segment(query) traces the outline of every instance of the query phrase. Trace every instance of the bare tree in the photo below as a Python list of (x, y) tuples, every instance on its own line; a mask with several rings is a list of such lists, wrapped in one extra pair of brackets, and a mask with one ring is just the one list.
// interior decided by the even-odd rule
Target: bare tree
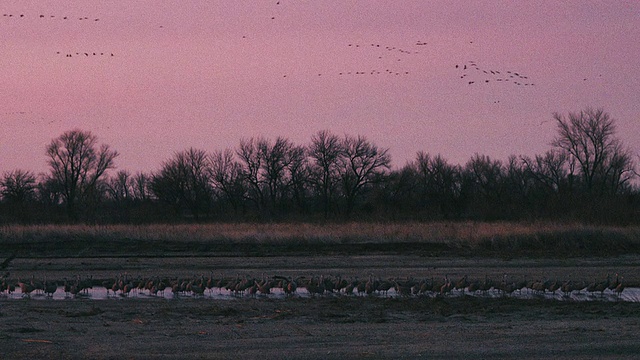
[(40, 178), (36, 186), (36, 196), (38, 201), (47, 206), (57, 206), (63, 203), (63, 190), (61, 184), (56, 180), (49, 174), (40, 174), (39, 177)]
[(88, 131), (72, 130), (64, 133), (49, 144), (46, 153), (49, 158), (48, 163), (51, 168), (51, 179), (59, 183), (62, 189), (62, 195), (66, 203), (68, 216), (73, 222), (78, 220), (77, 206), (84, 203), (88, 197), (94, 197), (100, 180), (106, 170), (114, 167), (114, 159), (119, 155), (116, 151), (110, 149), (106, 143), (97, 148), (97, 137)]
[(5, 172), (0, 180), (0, 200), (6, 204), (9, 216), (21, 222), (27, 222), (33, 216), (30, 207), (34, 205), (36, 182), (36, 176), (31, 172), (17, 169), (10, 172)]
[(243, 139), (236, 153), (242, 162), (243, 167), (244, 179), (248, 187), (248, 198), (255, 203), (259, 212), (267, 210), (275, 211), (288, 196), (292, 181), (291, 165), (295, 158), (293, 153), (297, 151), (295, 146), (288, 139), (281, 137), (276, 138), (275, 142), (261, 137), (259, 138)]
[(339, 137), (326, 130), (323, 130), (312, 136), (311, 143), (308, 147), (307, 152), (311, 159), (310, 172), (310, 178), (314, 187), (321, 198), (324, 217), (327, 218), (330, 210), (330, 205), (340, 178), (340, 166), (344, 153), (343, 144)]
[(133, 194), (132, 183), (132, 178), (130, 172), (126, 170), (121, 170), (116, 173), (114, 177), (109, 178), (107, 182), (108, 192), (111, 199), (117, 202), (126, 201), (131, 199)]
[(281, 137), (277, 137), (274, 143), (264, 139), (258, 141), (259, 154), (263, 157), (262, 166), (262, 174), (263, 182), (266, 188), (271, 209), (275, 209), (286, 197), (291, 181), (290, 166), (293, 159), (291, 153), (294, 146), (288, 139)]
[(234, 159), (234, 153), (230, 148), (223, 151), (214, 152), (211, 156), (211, 170), (212, 172), (211, 181), (215, 189), (223, 194), (224, 198), (229, 202), (236, 214), (238, 214), (242, 206), (247, 190), (244, 184), (243, 177), (243, 169), (241, 164)]
[(389, 168), (391, 159), (387, 149), (382, 149), (371, 143), (363, 136), (354, 137), (347, 135), (343, 141), (344, 156), (342, 160), (341, 178), (342, 188), (346, 201), (346, 213), (348, 217), (351, 214), (354, 208), (356, 201), (366, 186), (374, 181), (377, 177), (385, 172)]
[(288, 174), (288, 188), (293, 201), (302, 211), (306, 211), (306, 206), (305, 201), (308, 196), (308, 186), (310, 173), (306, 149), (304, 146), (293, 146), (288, 153), (288, 166), (287, 170)]
[(204, 150), (191, 149), (176, 153), (173, 158), (165, 162), (160, 172), (154, 175), (151, 184), (151, 188), (154, 194), (161, 200), (172, 205), (178, 213), (184, 208), (189, 210), (196, 221), (199, 220), (203, 212), (207, 211), (211, 201), (212, 193), (210, 185), (211, 170), (209, 158)]
[(558, 149), (552, 149), (541, 155), (536, 155), (533, 159), (526, 157), (521, 158), (530, 176), (539, 184), (549, 192), (555, 194), (559, 193), (566, 186), (569, 169), (568, 159), (568, 155), (565, 151)]
[(243, 166), (243, 180), (247, 185), (247, 198), (255, 204), (259, 211), (261, 211), (265, 203), (265, 197), (264, 190), (262, 185), (263, 181), (261, 170), (264, 156), (260, 152), (260, 147), (258, 143), (267, 140), (251, 138), (249, 139), (241, 139), (239, 147), (236, 152)]
[(453, 209), (452, 207), (460, 193), (460, 171), (459, 167), (450, 164), (439, 154), (432, 158), (428, 153), (420, 151), (417, 155), (416, 161), (412, 163), (418, 180), (420, 197), (423, 207), (437, 206), (442, 215), (446, 218), (450, 216)]
[(493, 160), (489, 157), (485, 155), (475, 154), (472, 158), (466, 165), (466, 172), (471, 176), (471, 180), (476, 187), (483, 195), (497, 200), (500, 196), (502, 191), (501, 187), (502, 181), (505, 175), (502, 163), (500, 160)]
[(492, 160), (489, 156), (483, 155), (475, 154), (465, 165), (462, 177), (462, 196), (467, 203), (467, 207), (471, 212), (472, 216), (478, 216), (489, 219), (498, 218), (505, 213), (504, 205), (504, 181), (506, 174), (504, 167), (501, 161), (497, 160)]
[(588, 108), (578, 113), (569, 113), (568, 118), (558, 113), (554, 114), (558, 129), (558, 134), (552, 144), (556, 147), (565, 151), (575, 160), (579, 168), (579, 175), (588, 194), (616, 193), (624, 183), (628, 182), (633, 175), (633, 167), (631, 152), (623, 146), (620, 140), (614, 136), (616, 128), (614, 119), (602, 109), (594, 109)]
[(150, 185), (152, 176), (142, 172), (137, 172), (131, 180), (131, 187), (132, 195), (135, 200), (142, 201), (148, 201), (151, 197)]
[(18, 169), (5, 173), (0, 181), (0, 193), (2, 196), (2, 200), (9, 203), (23, 203), (27, 201), (32, 200), (35, 194), (36, 182), (36, 177), (32, 172)]

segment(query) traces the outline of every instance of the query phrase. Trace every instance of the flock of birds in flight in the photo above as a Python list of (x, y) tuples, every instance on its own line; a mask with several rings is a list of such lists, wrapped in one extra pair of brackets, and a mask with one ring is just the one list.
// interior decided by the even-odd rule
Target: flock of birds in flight
[[(86, 20), (93, 21), (95, 22), (100, 20), (99, 18), (79, 17), (62, 16), (50, 15), (45, 15), (41, 14), (37, 16), (36, 17), (36, 18), (45, 19), (49, 19), (72, 20), (77, 20), (82, 21)], [(21, 19), (27, 19), (31, 18), (30, 16), (22, 14), (17, 15), (5, 13), (4, 12), (3, 17)]]
[[(318, 77), (333, 75), (343, 77), (369, 75), (406, 76), (415, 72), (407, 66), (403, 66), (407, 56), (413, 56), (421, 53), (411, 48), (388, 45), (384, 45), (377, 43), (347, 43), (347, 47), (357, 53), (352, 55), (359, 56), (364, 65), (357, 68), (335, 70), (330, 72), (317, 72)], [(510, 82), (516, 85), (529, 86), (536, 85), (529, 81), (527, 77), (518, 72), (491, 70), (484, 70), (478, 67), (477, 62), (471, 61), (467, 64), (454, 66), (464, 72), (460, 77), (467, 80), (468, 85), (483, 82), (488, 83), (493, 81), (498, 82)], [(7, 19), (35, 19), (44, 20), (97, 22), (101, 20), (97, 17), (41, 14), (26, 15), (22, 13), (4, 13), (3, 17)], [(76, 51), (56, 51), (56, 55), (68, 58), (110, 58), (116, 56), (112, 51), (94, 51), (78, 50)], [(472, 69), (481, 74), (488, 75), (482, 80), (473, 78)], [(414, 43), (414, 47), (423, 47), (429, 44), (425, 41), (418, 40)], [(285, 1), (276, 1), (274, 5), (281, 6)], [(287, 78), (288, 74), (283, 74), (282, 78)], [(277, 16), (271, 16), (272, 21)], [(241, 37), (247, 39), (246, 34)]]
[[(2, 17), (9, 19), (21, 19), (25, 20), (29, 19), (50, 20), (74, 21), (95, 22), (101, 21), (99, 18), (84, 16), (75, 17), (71, 16), (47, 15), (41, 14), (32, 16), (23, 14), (18, 14), (4, 13)], [(90, 51), (68, 52), (56, 51), (56, 55), (60, 55), (64, 54), (66, 58), (70, 58), (76, 56), (82, 56), (86, 57), (93, 56), (108, 56), (112, 57), (115, 56), (113, 52), (106, 52), (102, 51), (98, 52)]]
[(511, 83), (518, 86), (535, 86), (535, 84), (525, 75), (521, 72), (509, 70), (485, 69), (479, 67), (476, 61), (470, 61), (466, 64), (456, 64), (455, 68), (462, 71), (461, 79), (465, 79), (468, 85), (483, 83), (487, 84), (492, 82), (499, 83)]
[[(361, 40), (345, 43), (342, 48), (343, 54), (356, 61), (350, 64), (336, 64), (332, 70), (317, 70), (313, 76), (320, 78), (331, 76), (337, 78), (363, 77), (362, 78), (374, 76), (389, 79), (405, 78), (421, 72), (420, 63), (421, 59), (418, 55), (424, 52), (418, 50), (424, 49), (428, 52), (428, 42), (420, 40), (405, 45), (391, 44), (383, 44), (376, 42), (365, 42)], [(461, 65), (455, 65), (456, 69), (461, 70), (460, 77), (469, 85), (480, 83), (511, 83), (518, 86), (536, 86), (529, 78), (521, 72), (479, 68), (478, 62), (471, 61)], [(4, 13), (2, 18), (8, 21), (30, 20), (30, 23), (55, 21), (62, 22), (72, 22), (98, 23), (101, 19), (97, 17), (42, 14)], [(93, 49), (91, 51), (76, 49), (72, 51), (56, 50), (55, 56), (67, 58), (82, 59), (110, 59), (117, 56), (116, 52)], [(278, 9), (282, 8), (283, 1), (275, 1)], [(293, 74), (283, 73), (282, 78), (292, 77)], [(25, 112), (12, 112), (12, 115), (23, 115)], [(241, 37), (246, 40), (251, 37), (246, 34)], [(272, 14), (278, 15), (274, 7)], [(273, 21), (277, 17), (269, 15)], [(342, 55), (336, 54), (337, 59)]]
[[(418, 48), (428, 49), (429, 44), (425, 41), (419, 40), (407, 45), (401, 46), (397, 44), (392, 45), (373, 42), (355, 42), (345, 43), (344, 47), (349, 50), (344, 53), (360, 63), (338, 65), (332, 70), (326, 70), (316, 71), (315, 76), (320, 77), (332, 76), (346, 78), (351, 77), (384, 76), (388, 78), (406, 77), (420, 72), (420, 58), (415, 56), (422, 53)], [(508, 70), (496, 68), (482, 68), (477, 61), (468, 61), (463, 63), (452, 64), (458, 72), (457, 76), (465, 85), (498, 84), (512, 84), (519, 87), (533, 87), (537, 84), (521, 71)], [(41, 13), (27, 14), (19, 13), (5, 13), (1, 16), (7, 21), (26, 20), (48, 22), (55, 21), (96, 23), (100, 22), (101, 18), (89, 16), (77, 16), (45, 14)], [(56, 51), (54, 55), (67, 58), (82, 58), (86, 59), (99, 58), (106, 59), (116, 57), (116, 53), (105, 49), (90, 51), (77, 49), (73, 51)], [(275, 21), (278, 14), (276, 8), (272, 8), (272, 13), (265, 15)], [(283, 6), (285, 1), (275, 1), (274, 3), (280, 10)], [(282, 73), (283, 78), (291, 77), (292, 74)], [(248, 33), (241, 37), (245, 39), (249, 38)], [(24, 112), (13, 112), (12, 114), (20, 115)]]
[[(393, 46), (387, 46), (376, 43), (365, 44), (355, 43), (350, 43), (346, 46), (355, 51), (361, 51), (370, 50), (366, 53), (361, 52), (363, 63), (369, 60), (379, 60), (378, 63), (368, 63), (357, 69), (343, 69), (330, 72), (318, 72), (317, 76), (335, 75), (344, 77), (360, 75), (381, 75), (406, 76), (416, 72), (407, 66), (402, 66), (406, 56), (420, 54), (415, 50)], [(483, 69), (474, 61), (469, 61), (466, 63), (458, 64), (454, 67), (460, 71), (459, 77), (468, 85), (495, 83), (509, 83), (517, 86), (528, 87), (537, 85), (529, 77), (518, 71), (493, 69)], [(4, 13), (3, 18), (10, 20), (18, 19), (22, 20), (29, 19), (34, 19), (42, 21), (69, 21), (100, 22), (100, 17), (59, 15), (46, 14)], [(56, 55), (62, 55), (66, 58), (92, 58), (103, 57), (108, 58), (116, 56), (113, 51), (84, 51), (56, 51)], [(425, 41), (416, 41), (413, 46), (423, 47), (429, 44)], [(281, 9), (286, 1), (278, 0), (273, 3)], [(273, 21), (277, 16), (269, 16)], [(586, 81), (587, 77), (581, 80)], [(246, 35), (241, 36), (246, 39)], [(287, 74), (282, 75), (286, 78)]]
[[(405, 76), (410, 74), (409, 70), (405, 68), (401, 68), (395, 64), (390, 66), (391, 63), (400, 63), (405, 60), (405, 56), (419, 54), (419, 52), (393, 46), (387, 46), (375, 43), (366, 44), (354, 43), (350, 43), (345, 46), (354, 51), (365, 51), (364, 53), (360, 52), (358, 53), (363, 61), (370, 60), (378, 61), (371, 65), (369, 69), (341, 70), (336, 70), (330, 74), (340, 76), (363, 75), (391, 75), (398, 76), (403, 75)], [(427, 44), (419, 41), (415, 44), (421, 46)], [(324, 75), (323, 73), (318, 73), (318, 77)]]

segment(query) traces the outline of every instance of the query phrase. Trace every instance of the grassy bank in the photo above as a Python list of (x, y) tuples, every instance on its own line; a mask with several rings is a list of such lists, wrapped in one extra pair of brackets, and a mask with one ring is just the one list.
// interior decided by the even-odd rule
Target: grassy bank
[(262, 224), (242, 223), (238, 224), (126, 225), (93, 226), (87, 225), (13, 225), (0, 227), (0, 251), (33, 256), (157, 256), (190, 255), (212, 256), (219, 255), (299, 255), (307, 253), (408, 253), (435, 256), (443, 255), (516, 257), (521, 256), (549, 256), (562, 257), (585, 256), (611, 256), (640, 253), (640, 227), (603, 227), (580, 224), (524, 223), (433, 222), (429, 223), (354, 223), (332, 224), (288, 223)]

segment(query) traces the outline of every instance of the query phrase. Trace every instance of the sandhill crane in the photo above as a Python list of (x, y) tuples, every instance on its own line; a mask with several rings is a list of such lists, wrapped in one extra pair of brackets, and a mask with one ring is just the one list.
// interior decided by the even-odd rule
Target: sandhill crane
[(349, 282), (345, 279), (344, 279), (339, 275), (338, 275), (334, 284), (333, 291), (339, 293), (349, 285)]
[(358, 277), (356, 277), (356, 280), (355, 289), (358, 295), (362, 295), (366, 289), (366, 282), (358, 279)]
[(536, 280), (531, 286), (531, 288), (534, 292), (534, 294), (545, 294), (547, 289), (547, 281)]
[(236, 295), (241, 294), (239, 295), (244, 295), (245, 291), (255, 284), (255, 279), (250, 279), (245, 275), (242, 281), (239, 282), (235, 287), (234, 292)]
[(15, 284), (7, 282), (6, 279), (3, 279), (3, 281), (1, 285), (0, 286), (0, 290), (2, 291), (6, 291), (8, 296), (15, 291)]
[(509, 282), (508, 280), (508, 276), (506, 273), (503, 275), (503, 279), (499, 287), (503, 297), (504, 297), (511, 294), (516, 290), (516, 286), (515, 282)]
[(440, 287), (439, 292), (440, 290), (440, 295), (444, 295), (450, 293), (453, 288), (453, 285), (448, 277), (448, 275), (445, 275), (444, 284)]
[(394, 285), (391, 281), (387, 280), (382, 280), (384, 281), (379, 281), (377, 288), (378, 291), (384, 294), (385, 298), (388, 294), (388, 292)]
[(129, 282), (125, 284), (121, 290), (121, 296), (128, 296), (131, 291), (136, 286), (132, 283), (134, 282)]
[[(109, 279), (102, 281), (102, 285), (107, 291), (107, 297), (109, 297), (109, 290), (111, 290), (111, 289), (116, 282), (116, 280), (114, 279)], [(115, 296), (115, 290), (113, 293), (114, 293)]]
[(32, 293), (35, 289), (31, 283), (28, 283), (20, 281), (17, 283), (21, 290), (21, 292), (23, 295), (23, 297), (30, 297), (31, 291)]
[(66, 277), (64, 279), (63, 287), (65, 292), (65, 296), (67, 297), (71, 294), (70, 293), (71, 286)]
[(30, 281), (30, 285), (34, 288), (32, 289), (37, 292), (39, 290), (43, 292), (44, 294), (44, 285), (41, 281), (37, 280), (36, 281), (33, 275)]
[(457, 290), (462, 290), (464, 293), (464, 290), (469, 284), (467, 275), (465, 275), (465, 276), (456, 282), (454, 288)]
[(492, 288), (494, 287), (494, 282), (487, 276), (489, 275), (485, 275), (485, 279), (484, 282), (481, 283), (479, 289), (483, 294), (484, 295)]
[(586, 291), (592, 295), (595, 295), (596, 292), (601, 292), (602, 296), (603, 294), (605, 289), (609, 286), (610, 280), (610, 275), (607, 275), (607, 279), (605, 281), (599, 282), (596, 280), (587, 286)]
[(297, 281), (296, 281), (289, 279), (284, 290), (286, 295), (290, 296), (294, 295), (296, 293), (297, 287)]
[(374, 276), (370, 275), (368, 280), (365, 284), (365, 293), (368, 295), (370, 295), (376, 290), (377, 284), (374, 283), (373, 277)]
[(574, 290), (575, 289), (575, 285), (573, 283), (571, 279), (570, 279), (566, 281), (561, 285), (560, 289), (564, 295), (564, 297), (569, 297)]
[(264, 278), (263, 279), (261, 283), (256, 283), (257, 289), (261, 294), (266, 295), (271, 293), (271, 289), (272, 285), (270, 281)]
[(556, 291), (561, 288), (562, 284), (556, 279), (556, 280), (548, 286), (548, 291), (552, 293), (553, 294), (555, 294)]
[(469, 294), (473, 294), (477, 291), (480, 290), (481, 285), (479, 281), (480, 280), (472, 280), (474, 281), (470, 281), (467, 286), (466, 289), (463, 286), (462, 291), (463, 289), (463, 294), (465, 293), (465, 289), (467, 292), (468, 290)]
[(213, 271), (210, 271), (210, 277), (207, 279), (205, 287), (207, 291), (208, 289), (209, 291), (210, 292), (208, 293), (213, 294), (213, 289), (215, 286), (216, 281), (215, 280), (213, 275)]
[(48, 297), (52, 297), (55, 292), (57, 291), (58, 283), (54, 281), (47, 281), (45, 277), (44, 286), (44, 292)]
[(165, 290), (168, 286), (168, 282), (164, 280), (161, 280), (159, 279), (155, 286), (156, 286), (158, 292), (164, 297), (164, 294)]
[(81, 281), (79, 275), (78, 278), (78, 286), (85, 294), (88, 293), (88, 290), (93, 288), (93, 275), (90, 275), (90, 276)]
[(192, 280), (187, 287), (187, 290), (191, 290), (195, 296), (199, 296), (204, 295), (204, 292), (205, 288), (200, 282)]
[(444, 285), (444, 281), (434, 280), (434, 278), (432, 275), (430, 283), (431, 287), (429, 290), (429, 291), (434, 293), (438, 293), (443, 285)]
[(322, 274), (319, 280), (318, 280), (314, 282), (315, 277), (311, 278), (309, 282), (306, 285), (307, 290), (313, 297), (316, 294), (320, 295), (324, 294), (325, 290), (326, 290), (323, 279), (323, 278)]
[(358, 283), (357, 280), (352, 280), (351, 282), (347, 284), (344, 288), (344, 293), (347, 295), (353, 295), (354, 291), (354, 289), (356, 289)]
[(431, 290), (432, 286), (432, 279), (430, 283), (425, 279), (424, 279), (419, 282), (419, 284), (414, 287), (414, 292), (418, 295), (424, 295), (428, 293)]
[(173, 296), (176, 297), (180, 295), (178, 294), (182, 291), (181, 282), (179, 278), (178, 278), (171, 284), (171, 288)]
[(618, 284), (614, 290), (613, 290), (617, 295), (618, 301), (621, 297), (621, 295), (625, 288), (625, 286), (622, 282), (622, 278), (621, 276)]
[(608, 287), (608, 289), (613, 291), (619, 284), (620, 282), (620, 277), (618, 273), (615, 274), (615, 279), (613, 283), (611, 283)]
[(414, 280), (410, 278), (406, 281), (400, 281), (396, 280), (394, 281), (396, 290), (399, 295), (402, 296), (407, 296), (411, 295), (412, 291), (412, 287), (416, 284)]

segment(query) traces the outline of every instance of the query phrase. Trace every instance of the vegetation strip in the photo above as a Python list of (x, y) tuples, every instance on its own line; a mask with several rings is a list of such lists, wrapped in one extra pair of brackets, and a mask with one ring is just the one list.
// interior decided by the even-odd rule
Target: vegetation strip
[(414, 223), (390, 223), (298, 224), (284, 223), (262, 224), (233, 224), (110, 226), (68, 225), (60, 226), (24, 226), (16, 225), (0, 227), (1, 260), (14, 254), (19, 257), (93, 257), (144, 256), (148, 257), (201, 256), (296, 256), (311, 254), (408, 254), (426, 256), (473, 256), (506, 258), (519, 257), (549, 257), (558, 258), (591, 256), (595, 257), (640, 254), (640, 227), (613, 227), (572, 224), (501, 222), (496, 223), (452, 222)]

